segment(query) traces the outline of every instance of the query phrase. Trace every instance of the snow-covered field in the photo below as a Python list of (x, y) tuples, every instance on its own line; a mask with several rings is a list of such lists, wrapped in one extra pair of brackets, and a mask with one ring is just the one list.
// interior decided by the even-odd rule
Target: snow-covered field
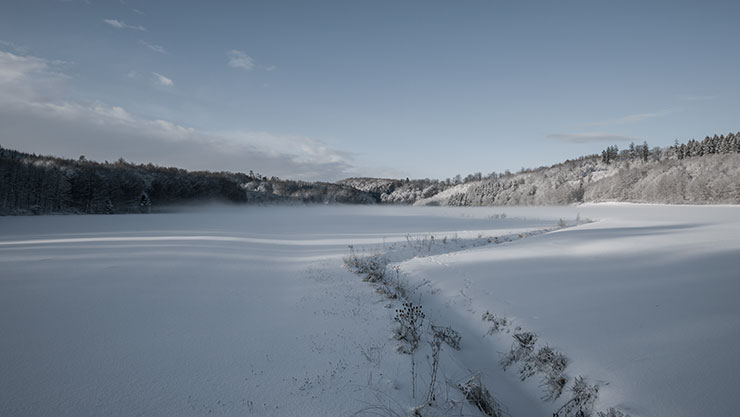
[[(402, 300), (389, 300), (342, 266), (350, 244), (359, 254), (382, 253), (397, 262), (413, 303), (421, 303), (428, 322), (452, 327), (462, 335), (462, 350), (442, 349), (435, 407), (422, 408), (421, 415), (476, 415), (477, 408), (464, 404), (456, 386), (475, 373), (512, 416), (550, 416), (569, 396), (568, 390), (555, 402), (542, 401), (538, 375), (520, 383), (517, 363), (504, 372), (498, 364), (520, 330), (538, 334), (537, 348), (547, 344), (570, 358), (565, 374), (600, 386), (596, 411), (615, 406), (634, 416), (737, 415), (740, 409), (740, 355), (740, 207), (712, 207), (603, 204), (587, 206), (548, 208), (470, 208), (338, 206), (192, 209), (176, 213), (143, 215), (0, 217), (0, 416), (264, 415), (291, 416), (371, 414), (399, 415), (424, 402), (428, 392), (430, 347), (424, 342), (415, 356), (418, 373), (414, 399), (409, 355), (397, 353), (393, 317)], [(502, 332), (487, 335), (490, 323), (480, 319), (486, 310), (511, 322)], [(598, 221), (539, 234), (556, 226), (561, 218), (572, 224), (577, 215)]]

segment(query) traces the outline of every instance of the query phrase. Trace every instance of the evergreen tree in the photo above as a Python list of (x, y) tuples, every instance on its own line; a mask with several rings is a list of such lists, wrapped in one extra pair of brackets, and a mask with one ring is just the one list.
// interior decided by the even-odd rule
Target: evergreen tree
[(640, 155), (643, 161), (644, 162), (648, 162), (649, 154), (649, 149), (648, 145), (646, 141), (644, 141), (642, 146), (640, 150)]
[(150, 198), (147, 193), (145, 193), (145, 192), (141, 194), (139, 205), (142, 212), (146, 213), (150, 212), (151, 206), (151, 202)]

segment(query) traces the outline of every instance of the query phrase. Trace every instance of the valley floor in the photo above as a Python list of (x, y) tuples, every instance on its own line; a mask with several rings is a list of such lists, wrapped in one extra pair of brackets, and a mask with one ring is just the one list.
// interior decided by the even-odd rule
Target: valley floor
[[(389, 300), (342, 266), (350, 244), (360, 253), (386, 253), (396, 261), (413, 302), (422, 304), (429, 322), (453, 327), (462, 335), (462, 350), (442, 349), (437, 397), (439, 408), (422, 409), (422, 415), (478, 415), (476, 408), (465, 404), (455, 386), (476, 373), (512, 416), (549, 416), (569, 397), (567, 392), (555, 402), (543, 401), (537, 376), (520, 383), (517, 364), (503, 371), (498, 363), (511, 346), (516, 328), (538, 334), (538, 346), (548, 344), (569, 358), (567, 377), (582, 376), (600, 389), (596, 410), (616, 407), (635, 416), (735, 415), (740, 407), (735, 391), (740, 384), (740, 302), (740, 206), (595, 205), (528, 208), (502, 207), (472, 208), (339, 206), (217, 208), (148, 215), (0, 217), (0, 414), (25, 416), (240, 415), (306, 416), (407, 413), (427, 397), (430, 349), (425, 344), (415, 356), (418, 370), (414, 391), (409, 355), (397, 353), (393, 317), (402, 300)], [(486, 310), (511, 322), (506, 330), (489, 336), (490, 323), (480, 319)], [(538, 234), (557, 227), (561, 218), (573, 226)], [(577, 215), (594, 223), (574, 225)], [(495, 237), (514, 237), (511, 242), (496, 243)]]

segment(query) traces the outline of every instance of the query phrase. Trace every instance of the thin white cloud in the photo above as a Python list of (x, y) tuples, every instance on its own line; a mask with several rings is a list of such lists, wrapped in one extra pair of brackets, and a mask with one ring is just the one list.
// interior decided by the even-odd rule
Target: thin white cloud
[(20, 45), (10, 41), (0, 40), (0, 46), (11, 49), (17, 52), (24, 54), (28, 52), (28, 48), (26, 46)]
[(0, 103), (20, 103), (30, 100), (35, 100), (48, 95), (54, 95), (63, 81), (70, 78), (60, 72), (58, 66), (65, 67), (65, 63), (60, 64), (56, 61), (49, 61), (33, 56), (18, 55), (10, 52), (0, 51)]
[(144, 16), (146, 15), (143, 11), (133, 8), (135, 9), (132, 9), (134, 13)]
[(247, 145), (262, 153), (277, 156), (284, 154), (291, 154), (294, 161), (312, 164), (345, 164), (347, 160), (352, 158), (352, 154), (331, 148), (322, 142), (308, 137), (288, 134), (277, 135), (269, 132), (253, 132), (237, 131), (235, 132), (219, 132), (213, 134), (228, 141), (233, 146)]
[(63, 67), (68, 67), (76, 64), (76, 63), (72, 61), (58, 60), (51, 60), (53, 61), (49, 61), (51, 65)]
[(645, 140), (641, 137), (634, 137), (608, 133), (594, 132), (590, 132), (586, 133), (560, 133), (547, 135), (547, 138), (563, 142), (574, 143), (590, 143), (607, 142), (611, 143), (616, 142), (635, 142)]
[(235, 68), (241, 68), (248, 71), (255, 67), (254, 59), (249, 56), (244, 52), (239, 50), (231, 50), (229, 53), (229, 59), (228, 66)]
[(164, 47), (163, 47), (159, 45), (150, 43), (140, 39), (139, 44), (155, 52), (162, 54), (167, 54), (167, 52)]
[(156, 72), (151, 73), (155, 76), (157, 82), (161, 85), (169, 87), (174, 85), (173, 81), (169, 78), (163, 75)]
[(646, 113), (634, 114), (614, 119), (597, 122), (586, 123), (580, 126), (582, 127), (592, 127), (614, 125), (621, 125), (635, 123), (654, 118), (665, 116), (675, 112), (677, 109), (668, 109), (657, 112), (651, 113)]
[(90, 102), (73, 101), (65, 98), (64, 77), (55, 79), (60, 88), (54, 89), (47, 88), (53, 74), (50, 62), (40, 58), (0, 52), (0, 133), (4, 146), (26, 151), (72, 158), (84, 153), (89, 159), (112, 160), (122, 157), (132, 161), (193, 169), (247, 171), (252, 170), (267, 175), (310, 180), (334, 180), (356, 175), (353, 154), (335, 149), (320, 141), (304, 136), (245, 131), (216, 132), (196, 129), (172, 121), (138, 115), (121, 107), (98, 101)]
[(125, 28), (126, 26), (121, 22), (117, 20), (113, 19), (105, 19), (104, 22), (114, 27), (119, 28)]
[(131, 70), (125, 75), (129, 78), (136, 78), (138, 75), (137, 71), (133, 70)]
[(232, 50), (228, 52), (229, 60), (228, 65), (233, 68), (240, 68), (249, 71), (255, 68), (262, 69), (269, 72), (273, 71), (278, 68), (274, 65), (257, 65), (254, 59), (248, 55), (244, 51), (236, 50)]
[(14, 53), (0, 51), (0, 84), (8, 84), (17, 82), (30, 76), (40, 71), (46, 70), (48, 66), (47, 62), (42, 59), (34, 57), (29, 57), (13, 54)]
[(680, 95), (676, 95), (676, 98), (683, 101), (706, 101), (713, 100), (717, 98), (717, 95), (702, 95), (682, 94), (678, 94)]
[(113, 27), (120, 29), (129, 29), (141, 31), (147, 31), (147, 29), (140, 25), (129, 25), (122, 21), (120, 21), (116, 19), (104, 19), (103, 21), (107, 24)]

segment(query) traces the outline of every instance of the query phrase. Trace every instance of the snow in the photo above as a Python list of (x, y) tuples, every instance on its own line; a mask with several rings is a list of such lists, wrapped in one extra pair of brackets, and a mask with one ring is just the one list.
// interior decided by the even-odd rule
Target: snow
[[(497, 363), (512, 343), (511, 333), (488, 335), (482, 312), (506, 316), (570, 358), (567, 376), (582, 376), (601, 387), (597, 410), (615, 406), (635, 416), (733, 415), (740, 407), (734, 392), (740, 384), (740, 361), (735, 354), (740, 337), (740, 238), (740, 208), (732, 206), (681, 206), (595, 204), (569, 207), (481, 208), (345, 206), (193, 208), (173, 213), (143, 215), (0, 217), (0, 415), (46, 416), (215, 415), (346, 415), (379, 407), (406, 413), (425, 396), (429, 372), (426, 344), (415, 355), (419, 372), (415, 399), (411, 398), (410, 356), (395, 352), (393, 313), (401, 300), (388, 300), (342, 266), (350, 244), (362, 253), (384, 252), (399, 265), (416, 302), (420, 300), (429, 321), (454, 327), (462, 336), (462, 351), (442, 348), (439, 397), (460, 400), (460, 394), (451, 386), (478, 372), (488, 388), (513, 416), (550, 415), (567, 397), (567, 393), (555, 403), (541, 401), (537, 379), (519, 382), (516, 365), (504, 372)], [(541, 234), (542, 230), (556, 228), (559, 218), (569, 221), (569, 227)], [(572, 225), (577, 215), (595, 223)], [(463, 412), (475, 415), (476, 409), (467, 405)], [(434, 245), (419, 245), (435, 236)]]
[[(461, 321), (478, 322), (479, 334), (485, 334), (486, 324), (480, 320), (481, 313), (488, 311), (508, 317), (525, 330), (536, 332), (540, 341), (558, 349), (572, 360), (566, 372), (572, 376), (582, 375), (601, 386), (598, 408), (618, 407), (634, 415), (659, 416), (733, 415), (740, 407), (740, 402), (733, 393), (740, 384), (740, 359), (736, 356), (740, 338), (740, 273), (740, 224), (738, 207), (680, 207), (644, 205), (604, 204), (578, 207), (582, 216), (597, 218), (601, 221), (495, 247), (485, 247), (444, 255), (410, 260), (400, 266), (416, 281), (429, 279), (432, 294), (421, 296), (439, 309), (431, 314), (440, 317), (457, 315)], [(513, 340), (509, 334), (499, 334), (490, 338), (491, 352), (506, 351)], [(532, 392), (539, 392), (536, 382), (528, 385)], [(539, 209), (525, 210), (532, 214)]]

